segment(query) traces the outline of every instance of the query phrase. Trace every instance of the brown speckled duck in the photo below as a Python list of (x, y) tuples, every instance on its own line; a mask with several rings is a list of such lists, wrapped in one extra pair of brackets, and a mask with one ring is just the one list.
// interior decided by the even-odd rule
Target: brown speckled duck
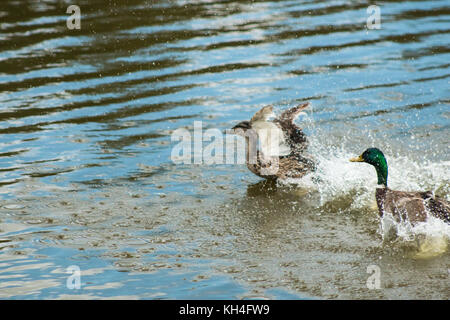
[(378, 184), (383, 186), (376, 189), (376, 200), (380, 217), (387, 213), (391, 214), (398, 222), (403, 221), (409, 221), (412, 225), (421, 222), (426, 221), (429, 215), (450, 223), (450, 203), (443, 199), (435, 196), (431, 191), (421, 192), (408, 192), (391, 190), (387, 186), (388, 169), (387, 162), (383, 153), (378, 148), (369, 148), (358, 157), (349, 160), (353, 162), (365, 162), (374, 166), (376, 170), (378, 178)]
[[(250, 121), (242, 121), (232, 128), (232, 133), (240, 135), (245, 137), (246, 145), (246, 163), (249, 170), (259, 176), (268, 179), (272, 179), (301, 178), (307, 173), (315, 169), (315, 165), (313, 160), (303, 153), (307, 147), (307, 139), (301, 128), (294, 124), (294, 121), (304, 109), (308, 107), (310, 103), (305, 103), (284, 111), (277, 117), (274, 115), (272, 106), (267, 106), (256, 112)], [(273, 121), (268, 119), (274, 117)]]

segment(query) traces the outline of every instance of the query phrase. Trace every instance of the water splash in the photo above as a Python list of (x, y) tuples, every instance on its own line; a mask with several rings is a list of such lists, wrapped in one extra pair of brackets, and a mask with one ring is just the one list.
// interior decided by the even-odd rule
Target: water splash
[[(345, 213), (351, 211), (365, 213), (371, 211), (378, 215), (378, 210), (375, 198), (375, 190), (377, 186), (377, 178), (374, 168), (367, 164), (350, 163), (349, 159), (358, 155), (367, 148), (378, 144), (376, 143), (365, 145), (366, 141), (357, 142), (362, 146), (357, 153), (347, 146), (351, 137), (342, 136), (338, 139), (321, 130), (314, 129), (314, 134), (310, 136), (309, 152), (314, 156), (317, 162), (317, 170), (300, 179), (288, 179), (283, 183), (295, 184), (303, 189), (307, 189), (317, 194), (319, 207), (327, 206)], [(441, 160), (435, 161), (428, 160), (418, 161), (407, 155), (396, 155), (387, 150), (386, 155), (389, 167), (389, 187), (394, 190), (409, 191), (432, 191), (437, 195), (449, 200), (450, 183), (448, 177), (450, 170), (450, 161)], [(418, 244), (418, 256), (427, 257), (444, 252), (450, 239), (450, 225), (438, 219), (431, 217), (425, 222), (412, 226), (406, 222), (398, 223), (387, 215), (380, 222), (380, 233), (384, 241), (394, 238), (407, 242), (415, 241), (421, 239)], [(389, 138), (381, 144), (390, 144)], [(309, 125), (315, 125), (308, 117)]]
[(441, 220), (434, 217), (430, 216), (426, 222), (421, 222), (417, 224), (413, 225), (406, 221), (398, 222), (389, 214), (385, 214), (381, 220), (379, 232), (382, 236), (384, 243), (394, 241), (400, 244), (412, 246), (413, 258), (420, 259), (429, 259), (440, 255), (446, 252), (450, 241), (450, 225)]

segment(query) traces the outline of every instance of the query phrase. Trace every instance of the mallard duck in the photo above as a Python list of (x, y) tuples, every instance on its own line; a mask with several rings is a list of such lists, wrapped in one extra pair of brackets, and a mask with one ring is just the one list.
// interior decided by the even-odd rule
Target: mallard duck
[(376, 200), (380, 217), (387, 213), (391, 214), (398, 222), (403, 221), (408, 221), (413, 225), (427, 220), (428, 216), (432, 216), (440, 219), (450, 224), (450, 203), (445, 200), (434, 195), (431, 191), (421, 192), (410, 192), (398, 191), (389, 189), (387, 185), (388, 171), (388, 167), (386, 159), (383, 153), (378, 148), (369, 148), (358, 157), (350, 159), (351, 162), (365, 162), (374, 166), (376, 170), (378, 178), (378, 185), (382, 185), (376, 189)]
[(246, 163), (249, 170), (259, 176), (268, 179), (273, 179), (300, 178), (315, 168), (314, 160), (304, 154), (307, 144), (306, 136), (298, 126), (294, 124), (294, 121), (304, 109), (308, 107), (310, 103), (305, 103), (284, 111), (277, 117), (274, 115), (272, 106), (266, 106), (254, 114), (250, 121), (242, 121), (232, 128), (232, 133), (240, 135), (245, 137), (246, 145)]

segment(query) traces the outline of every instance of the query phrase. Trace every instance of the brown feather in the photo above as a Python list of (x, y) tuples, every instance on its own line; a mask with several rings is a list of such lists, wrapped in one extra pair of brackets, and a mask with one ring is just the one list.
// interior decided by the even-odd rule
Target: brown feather
[[(275, 179), (282, 178), (280, 179), (293, 178), (301, 178), (309, 172), (315, 170), (315, 162), (309, 157), (292, 154), (288, 156), (270, 159), (266, 159), (262, 158), (258, 150), (257, 153), (257, 160), (254, 164), (247, 162), (247, 166), (250, 171), (259, 176), (266, 179)], [(272, 171), (268, 170), (271, 168), (275, 169)], [(275, 161), (279, 161), (276, 165)]]
[(266, 121), (273, 113), (273, 106), (265, 106), (254, 114), (255, 115), (251, 118), (250, 123), (257, 121)]
[(303, 132), (302, 129), (295, 124), (294, 121), (299, 114), (305, 109), (309, 106), (309, 102), (307, 102), (282, 112), (280, 116), (273, 121), (278, 124), (279, 124), (285, 135), (287, 141), (292, 150), (296, 153), (300, 153), (306, 149), (308, 145), (306, 136)]
[(309, 102), (305, 102), (307, 103), (302, 104), (287, 110), (283, 111), (278, 118), (282, 121), (287, 121), (292, 122), (297, 118), (300, 113), (310, 105)]
[(430, 192), (411, 192), (397, 191), (386, 188), (376, 188), (376, 199), (379, 211), (379, 215), (383, 216), (385, 212), (390, 214), (399, 221), (408, 221), (414, 224), (420, 222), (426, 221), (429, 215), (436, 217), (450, 224), (450, 204), (445, 200), (435, 196)]
[[(256, 157), (256, 161), (249, 161), (247, 156), (247, 166), (250, 171), (255, 174), (266, 179), (272, 179), (301, 178), (307, 173), (315, 169), (315, 164), (312, 159), (304, 155), (304, 151), (307, 147), (307, 139), (301, 128), (294, 124), (294, 120), (303, 110), (309, 106), (309, 102), (292, 108), (281, 113), (279, 117), (276, 118), (271, 122), (281, 129), (290, 151), (289, 155), (270, 157), (264, 157), (262, 153), (257, 150)], [(262, 121), (267, 121), (269, 117), (274, 115), (272, 106), (266, 106), (256, 112), (249, 122), (251, 128)], [(250, 140), (246, 138), (247, 150), (250, 148), (255, 149), (255, 146), (249, 146)]]

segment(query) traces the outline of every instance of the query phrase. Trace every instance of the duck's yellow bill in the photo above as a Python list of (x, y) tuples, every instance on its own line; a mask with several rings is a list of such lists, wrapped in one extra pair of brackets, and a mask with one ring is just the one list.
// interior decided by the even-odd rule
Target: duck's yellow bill
[(360, 157), (357, 157), (349, 159), (351, 162), (364, 162), (364, 158), (363, 160), (362, 155), (358, 156)]

